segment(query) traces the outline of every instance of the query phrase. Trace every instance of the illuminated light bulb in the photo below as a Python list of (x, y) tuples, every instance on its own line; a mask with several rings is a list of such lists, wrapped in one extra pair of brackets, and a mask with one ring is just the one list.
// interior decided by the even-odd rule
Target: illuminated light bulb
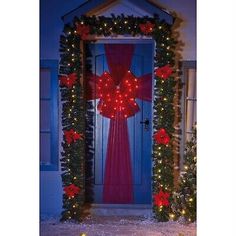
[(70, 51), (69, 47), (67, 50), (68, 51)]
[(166, 40), (170, 40), (169, 36), (168, 38), (167, 36)]
[(163, 43), (160, 45), (163, 47), (166, 45)]
[(168, 101), (167, 100), (166, 96), (165, 98), (163, 98), (164, 101)]
[(77, 118), (74, 118), (75, 121), (77, 121)]
[(161, 153), (159, 151), (158, 155), (161, 156)]
[(128, 70), (128, 73), (130, 73), (130, 70)]
[(74, 208), (77, 206), (73, 205), (73, 209)]
[(68, 63), (68, 67), (69, 66), (72, 64)]
[(104, 24), (105, 28), (107, 25), (105, 22)]
[(129, 22), (126, 21), (123, 23), (127, 24)]
[(115, 20), (114, 24), (116, 25), (117, 23)]
[(158, 178), (161, 179), (161, 176), (159, 174)]
[(161, 169), (159, 169), (158, 171), (160, 174), (161, 170)]
[(194, 200), (191, 198), (188, 200), (191, 202)]
[(106, 82), (105, 86), (107, 87), (108, 85)]
[(162, 187), (163, 187), (163, 185), (159, 185)]
[(75, 35), (77, 32), (75, 29), (74, 31)]
[(161, 147), (158, 147), (159, 150), (161, 150)]
[(168, 51), (170, 48), (170, 46), (168, 46), (167, 49)]
[(162, 162), (162, 160), (159, 160), (158, 163), (161, 164)]
[(173, 214), (171, 214), (169, 215), (171, 219), (174, 219), (175, 215)]
[(163, 109), (165, 108), (161, 108), (161, 111), (165, 110)]
[(72, 58), (72, 62), (73, 61), (76, 59)]
[(125, 113), (124, 117), (127, 118), (127, 115)]
[(74, 96), (76, 95), (72, 95), (72, 98), (76, 97)]
[[(71, 32), (71, 31), (69, 31), (68, 33), (70, 36)], [(67, 41), (68, 43), (68, 40)]]
[(112, 30), (112, 28), (109, 29)]
[(102, 30), (101, 26), (99, 29)]
[(119, 100), (115, 100), (116, 104), (118, 101)]
[(162, 80), (161, 79), (161, 83), (164, 83), (166, 81)]
[(170, 53), (166, 53), (167, 57), (169, 54)]
[(72, 178), (75, 179), (77, 179), (77, 177)]
[(187, 213), (186, 212), (185, 210), (181, 210), (183, 211), (181, 212), (183, 215)]
[(73, 49), (75, 46), (73, 43), (72, 45)]
[(162, 26), (157, 27), (160, 29), (162, 29)]
[(187, 220), (191, 222), (191, 218), (190, 218)]
[(188, 170), (188, 166), (185, 165), (184, 168), (186, 170)]
[(83, 20), (82, 22), (81, 20), (81, 24), (84, 24)]

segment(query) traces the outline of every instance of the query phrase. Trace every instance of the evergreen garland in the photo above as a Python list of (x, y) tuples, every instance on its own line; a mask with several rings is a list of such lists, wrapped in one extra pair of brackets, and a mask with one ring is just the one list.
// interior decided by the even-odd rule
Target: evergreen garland
[[(160, 129), (165, 129), (170, 138), (169, 144), (158, 144), (154, 142), (153, 147), (153, 195), (162, 190), (170, 193), (169, 201), (172, 202), (173, 182), (173, 144), (174, 138), (173, 134), (175, 130), (173, 126), (175, 115), (173, 103), (173, 99), (175, 95), (175, 86), (177, 82), (174, 76), (176, 71), (175, 58), (175, 49), (176, 41), (172, 37), (171, 25), (162, 20), (156, 15), (153, 17), (142, 17), (126, 16), (122, 15), (118, 16), (111, 15), (111, 17), (97, 16), (75, 18), (71, 25), (67, 24), (64, 28), (64, 32), (61, 36), (60, 45), (61, 58), (60, 65), (60, 76), (68, 76), (75, 72), (78, 78), (71, 88), (61, 84), (62, 118), (63, 131), (72, 129), (79, 134), (85, 134), (85, 105), (83, 88), (80, 82), (83, 73), (82, 68), (82, 55), (80, 45), (85, 40), (95, 41), (97, 36), (108, 36), (115, 37), (118, 35), (145, 36), (151, 36), (154, 40), (156, 44), (154, 63), (159, 68), (168, 64), (175, 72), (166, 79), (155, 76), (154, 83), (153, 131), (155, 132)], [(63, 187), (73, 184), (80, 188), (79, 193), (72, 197), (65, 194), (63, 196), (63, 204), (62, 221), (72, 219), (77, 221), (81, 220), (85, 189), (84, 187), (85, 177), (84, 169), (85, 147), (85, 143), (84, 139), (80, 139), (68, 145), (65, 135), (62, 143), (63, 149), (61, 161)], [(153, 210), (156, 218), (160, 221), (168, 221), (172, 212), (170, 205), (158, 207), (154, 204)], [(144, 24), (145, 31), (142, 29), (141, 24)], [(80, 32), (77, 31), (80, 26)]]
[(177, 217), (178, 218), (182, 216), (186, 222), (192, 222), (196, 221), (196, 196), (197, 192), (196, 185), (196, 180), (197, 158), (197, 144), (196, 131), (196, 127), (193, 128), (193, 133), (192, 137), (190, 141), (187, 141), (186, 146), (184, 160), (184, 170), (180, 178), (180, 183), (179, 188), (176, 194), (174, 194), (174, 200), (172, 204), (172, 207), (176, 213)]

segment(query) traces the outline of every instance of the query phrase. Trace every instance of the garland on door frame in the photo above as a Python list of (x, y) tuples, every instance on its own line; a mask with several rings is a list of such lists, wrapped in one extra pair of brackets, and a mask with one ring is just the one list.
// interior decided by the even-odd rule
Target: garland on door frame
[(62, 145), (63, 149), (61, 161), (63, 191), (63, 209), (61, 221), (73, 219), (73, 220), (80, 221), (82, 217), (82, 207), (84, 202), (85, 184), (85, 143), (84, 139), (85, 125), (85, 111), (84, 92), (81, 85), (81, 81), (83, 70), (82, 65), (83, 61), (81, 49), (81, 42), (85, 40), (95, 40), (95, 36), (110, 36), (115, 37), (118, 35), (145, 36), (150, 36), (155, 40), (156, 46), (156, 54), (154, 59), (155, 71), (154, 95), (153, 140), (153, 174), (152, 178), (153, 182), (153, 209), (155, 217), (160, 221), (167, 221), (174, 218), (171, 208), (173, 188), (174, 188), (173, 165), (173, 142), (174, 138), (173, 134), (175, 130), (173, 126), (175, 115), (173, 100), (175, 93), (175, 88), (177, 81), (174, 76), (176, 72), (175, 57), (175, 46), (176, 42), (172, 37), (172, 33), (171, 26), (164, 21), (159, 20), (159, 16), (150, 17), (116, 16), (112, 15), (112, 17), (99, 16), (75, 18), (71, 25), (65, 25), (63, 35), (61, 35), (60, 44), (61, 59), (60, 64), (60, 79), (62, 110), (62, 125), (64, 135)]

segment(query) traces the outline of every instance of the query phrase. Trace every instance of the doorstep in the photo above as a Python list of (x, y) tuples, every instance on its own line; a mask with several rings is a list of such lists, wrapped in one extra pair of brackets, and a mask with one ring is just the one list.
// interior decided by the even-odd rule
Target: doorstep
[(90, 211), (91, 215), (100, 216), (142, 216), (151, 217), (152, 215), (152, 205), (146, 204), (91, 204), (91, 206)]

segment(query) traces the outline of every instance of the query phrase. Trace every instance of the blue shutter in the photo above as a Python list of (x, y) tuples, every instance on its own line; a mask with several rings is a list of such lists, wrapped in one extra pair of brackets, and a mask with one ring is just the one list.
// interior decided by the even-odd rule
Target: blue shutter
[(40, 63), (40, 171), (57, 171), (59, 162), (58, 157), (58, 60), (41, 60)]

